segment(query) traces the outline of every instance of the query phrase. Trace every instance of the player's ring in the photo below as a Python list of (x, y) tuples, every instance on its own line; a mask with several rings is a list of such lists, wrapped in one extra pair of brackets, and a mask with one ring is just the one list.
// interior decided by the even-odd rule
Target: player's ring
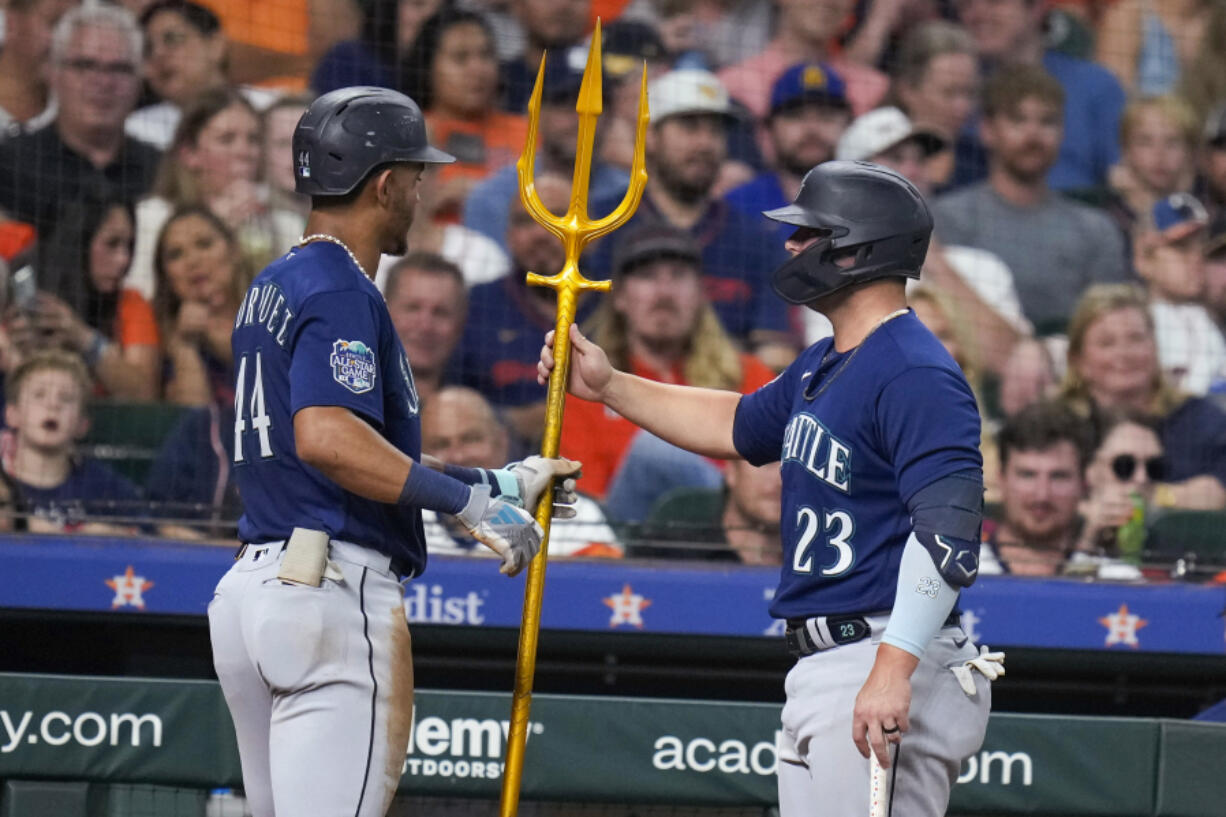
[(887, 728), (883, 727), (882, 730), (883, 734), (895, 734), (901, 732), (900, 727), (896, 725), (892, 728)]

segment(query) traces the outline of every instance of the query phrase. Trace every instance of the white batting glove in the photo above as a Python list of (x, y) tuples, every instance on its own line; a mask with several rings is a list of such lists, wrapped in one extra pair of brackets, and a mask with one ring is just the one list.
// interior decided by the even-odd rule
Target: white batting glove
[(515, 491), (508, 491), (502, 478), (498, 481), (504, 494), (499, 498), (530, 511), (534, 511), (541, 495), (553, 477), (562, 477), (554, 486), (552, 514), (554, 518), (567, 519), (575, 517), (577, 513), (575, 506), (578, 499), (576, 491), (576, 478), (580, 475), (581, 463), (564, 458), (549, 458), (533, 455), (520, 462), (512, 462), (495, 473), (500, 475), (507, 474), (515, 480)]
[(981, 644), (979, 657), (968, 660), (962, 665), (950, 668), (967, 696), (974, 697), (977, 693), (973, 677), (972, 670), (977, 671), (992, 682), (1005, 674), (1004, 664), (1005, 652), (989, 652), (988, 647)]
[(526, 511), (500, 499), (491, 499), (489, 485), (472, 486), (468, 504), (455, 516), (473, 537), (492, 549), (502, 558), (501, 573), (514, 577), (529, 563), (538, 551), (544, 534), (542, 529)]

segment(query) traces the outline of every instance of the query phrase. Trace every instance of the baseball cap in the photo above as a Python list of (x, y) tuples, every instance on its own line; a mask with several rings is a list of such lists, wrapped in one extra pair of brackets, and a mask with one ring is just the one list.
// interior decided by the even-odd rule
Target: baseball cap
[(1208, 212), (1200, 201), (1188, 193), (1175, 193), (1156, 202), (1152, 209), (1152, 216), (1155, 229), (1163, 241), (1176, 242), (1207, 228), (1209, 224)]
[(794, 107), (809, 102), (819, 102), (836, 106), (849, 107), (844, 80), (830, 65), (820, 62), (805, 62), (794, 65), (785, 71), (775, 82), (772, 88), (769, 113), (773, 114), (781, 109)]
[(697, 266), (701, 264), (701, 251), (695, 239), (687, 232), (657, 220), (651, 220), (636, 226), (621, 235), (613, 250), (612, 267), (614, 279), (619, 278), (634, 268), (647, 262), (663, 258), (668, 258), (691, 262)]
[(602, 37), (603, 69), (612, 79), (617, 80), (631, 73), (638, 76), (644, 61), (651, 63), (666, 60), (668, 56), (665, 44), (653, 25), (639, 20), (615, 20), (604, 27)]
[(1221, 149), (1226, 148), (1226, 102), (1212, 109), (1206, 120), (1204, 131), (1204, 138), (1205, 142), (1215, 148)]
[(733, 109), (727, 90), (713, 73), (696, 68), (670, 71), (649, 84), (649, 104), (652, 121), (658, 123), (672, 116), (691, 114), (718, 114), (730, 117), (734, 116)]
[(916, 140), (927, 156), (936, 153), (945, 148), (946, 140), (935, 132), (915, 127), (909, 118), (897, 107), (887, 106), (870, 111), (855, 119), (843, 133), (836, 147), (835, 158), (839, 160), (868, 160), (905, 141)]
[(578, 60), (569, 51), (556, 54), (547, 53), (542, 98), (542, 104), (575, 104), (582, 83), (586, 54), (580, 54)]

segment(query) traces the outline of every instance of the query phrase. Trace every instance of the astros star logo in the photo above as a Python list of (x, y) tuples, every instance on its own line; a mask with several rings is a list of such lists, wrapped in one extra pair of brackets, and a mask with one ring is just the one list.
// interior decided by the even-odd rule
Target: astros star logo
[(614, 627), (624, 624), (630, 624), (642, 630), (644, 624), (641, 614), (642, 610), (651, 605), (651, 601), (632, 591), (631, 587), (627, 582), (620, 593), (603, 598), (602, 602), (613, 611), (610, 621), (610, 627)]
[(146, 607), (142, 595), (144, 591), (154, 587), (154, 582), (146, 580), (143, 576), (136, 576), (133, 568), (130, 564), (123, 575), (117, 575), (104, 581), (106, 585), (115, 591), (115, 596), (112, 602), (112, 609), (124, 606), (132, 606), (142, 610)]
[(1098, 619), (1098, 622), (1108, 629), (1108, 633), (1105, 639), (1104, 645), (1109, 647), (1115, 644), (1125, 644), (1135, 649), (1139, 647), (1139, 641), (1135, 632), (1150, 623), (1134, 613), (1130, 613), (1126, 604), (1122, 603), (1116, 612)]

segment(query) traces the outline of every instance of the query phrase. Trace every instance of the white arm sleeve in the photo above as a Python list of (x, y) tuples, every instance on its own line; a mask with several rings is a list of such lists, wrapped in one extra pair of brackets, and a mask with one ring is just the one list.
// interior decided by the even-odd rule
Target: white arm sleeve
[(926, 548), (912, 532), (906, 543), (900, 565), (894, 606), (882, 641), (921, 658), (927, 645), (941, 628), (953, 609), (960, 591), (945, 581)]

